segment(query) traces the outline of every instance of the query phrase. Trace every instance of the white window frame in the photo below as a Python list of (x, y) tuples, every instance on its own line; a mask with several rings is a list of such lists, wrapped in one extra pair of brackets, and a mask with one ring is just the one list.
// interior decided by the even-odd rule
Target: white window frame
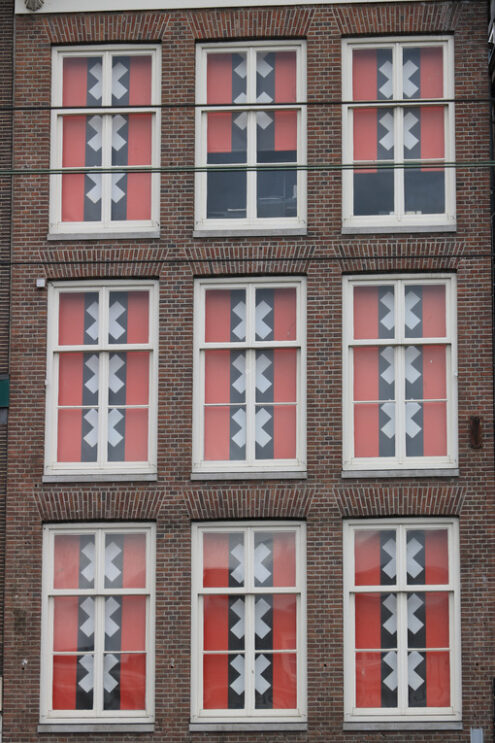
[[(441, 214), (406, 214), (404, 210), (404, 169), (394, 168), (395, 212), (389, 215), (353, 215), (354, 185), (353, 152), (353, 110), (359, 108), (391, 108), (395, 109), (394, 126), (395, 157), (393, 161), (361, 161), (370, 164), (375, 162), (411, 165), (416, 162), (423, 165), (430, 160), (403, 159), (403, 114), (408, 108), (429, 105), (420, 99), (402, 99), (402, 49), (409, 48), (439, 46), (443, 47), (444, 99), (452, 102), (443, 104), (446, 111), (445, 120), (445, 153), (443, 158), (431, 162), (438, 163), (455, 161), (455, 115), (453, 99), (455, 94), (454, 83), (454, 39), (450, 36), (420, 36), (416, 37), (363, 39), (343, 40), (342, 45), (342, 85), (344, 104), (342, 108), (343, 121), (342, 136), (344, 169), (342, 175), (343, 201), (343, 232), (443, 231), (456, 229), (456, 219), (455, 168), (445, 167), (445, 212)], [(394, 71), (394, 93), (392, 98), (371, 104), (364, 102), (352, 102), (353, 91), (352, 80), (352, 51), (359, 49), (379, 49), (392, 48)], [(442, 103), (433, 103), (437, 106)]]
[[(456, 275), (438, 274), (359, 275), (344, 277), (343, 282), (343, 471), (352, 471), (401, 470), (445, 470), (457, 467), (458, 462), (457, 419), (457, 323), (456, 300)], [(444, 345), (446, 349), (447, 440), (447, 455), (442, 457), (405, 457), (405, 434), (404, 373), (403, 350), (395, 354), (395, 409), (396, 457), (354, 457), (353, 365), (353, 348), (371, 346), (389, 346), (400, 349), (413, 345)], [(394, 286), (396, 338), (353, 340), (353, 290), (354, 286)], [(446, 290), (446, 338), (407, 338), (403, 335), (404, 321), (404, 286), (411, 285), (444, 285)]]
[[(249, 278), (215, 279), (197, 280), (195, 284), (193, 402), (193, 454), (192, 473), (205, 475), (236, 473), (244, 476), (275, 473), (278, 477), (288, 473), (306, 473), (306, 279), (302, 277), (255, 277)], [(246, 460), (205, 460), (203, 456), (204, 446), (204, 383), (205, 377), (204, 350), (228, 348), (247, 351), (246, 367), (248, 383), (246, 389), (247, 434), (246, 442)], [(264, 348), (298, 348), (298, 357), (296, 421), (296, 459), (284, 459), (256, 460), (254, 450), (255, 378), (255, 352)], [(210, 289), (246, 289), (247, 307), (253, 307), (251, 318), (247, 315), (246, 340), (238, 343), (204, 343), (205, 315), (205, 292)], [(254, 341), (254, 308), (256, 288), (296, 288), (297, 326), (296, 340), (284, 341)], [(253, 339), (249, 341), (250, 333)]]
[[(232, 521), (203, 524), (197, 523), (192, 525), (192, 559), (191, 666), (191, 723), (305, 723), (307, 718), (306, 627), (306, 523), (292, 521), (260, 522)], [(295, 710), (254, 710), (254, 596), (263, 594), (298, 594), (297, 609), (297, 698), (300, 706)], [(202, 599), (204, 595), (244, 595), (252, 607), (246, 607), (245, 625), (246, 653), (245, 669), (247, 708), (245, 713), (238, 710), (202, 709), (203, 689), (202, 660), (203, 646), (203, 622)], [(294, 531), (296, 538), (296, 585), (291, 587), (255, 587), (252, 572), (255, 532)], [(245, 534), (245, 559), (246, 571), (245, 586), (240, 588), (218, 587), (203, 587), (203, 535), (210, 532), (240, 532)]]
[[(196, 136), (195, 159), (197, 168), (207, 167), (207, 113), (215, 111), (248, 111), (247, 163), (239, 166), (251, 168), (247, 173), (246, 219), (207, 219), (207, 173), (199, 171), (195, 173), (195, 231), (225, 234), (245, 233), (250, 234), (279, 234), (282, 228), (285, 234), (305, 234), (307, 224), (306, 207), (306, 172), (304, 168), (298, 170), (297, 185), (297, 217), (256, 218), (256, 111), (268, 110), (298, 110), (298, 134), (297, 161), (293, 163), (295, 169), (306, 165), (306, 133), (307, 127), (306, 102), (306, 43), (302, 41), (264, 41), (213, 43), (196, 45)], [(256, 101), (256, 52), (261, 51), (272, 52), (295, 51), (297, 63), (296, 102), (292, 104), (253, 104), (207, 105), (207, 54), (212, 51), (239, 53), (244, 51), (247, 55), (248, 76), (247, 101)], [(261, 167), (270, 163), (261, 163)]]
[[(119, 114), (127, 115), (136, 112), (152, 114), (151, 155), (151, 168), (160, 168), (161, 96), (161, 48), (157, 45), (121, 45), (111, 44), (103, 46), (54, 47), (52, 51), (52, 91), (51, 104), (53, 108), (51, 115), (51, 168), (61, 170), (63, 151), (63, 117), (72, 114), (95, 114), (103, 116), (103, 128), (102, 167), (120, 172), (124, 169), (142, 172), (143, 168), (139, 166), (111, 166), (112, 115)], [(102, 178), (102, 221), (63, 222), (61, 213), (62, 203), (62, 174), (50, 175), (50, 213), (49, 236), (80, 235), (121, 235), (131, 236), (135, 233), (157, 236), (159, 228), (160, 186), (160, 173), (151, 173), (151, 218), (147, 220), (111, 220), (111, 173), (103, 173)], [(151, 56), (152, 62), (151, 95), (152, 103), (148, 106), (135, 108), (111, 106), (111, 55)], [(63, 63), (65, 58), (82, 57), (102, 57), (103, 75), (102, 107), (90, 108), (63, 108)]]
[[(114, 523), (46, 524), (43, 528), (42, 622), (41, 641), (40, 720), (40, 724), (62, 724), (82, 725), (98, 723), (110, 724), (154, 723), (155, 632), (155, 556), (156, 526), (151, 523), (120, 522)], [(105, 621), (104, 600), (107, 595), (147, 595), (146, 642), (146, 711), (121, 710), (117, 711), (100, 709), (90, 710), (52, 710), (51, 705), (53, 677), (53, 625), (54, 621), (53, 598), (57, 596), (69, 596), (86, 595), (95, 597), (95, 689), (95, 706), (103, 699), (101, 658), (104, 650), (104, 625)], [(146, 588), (104, 588), (105, 533), (146, 533)], [(95, 567), (95, 585), (93, 589), (53, 589), (54, 561), (54, 538), (59, 535), (95, 535), (97, 561)]]
[[(459, 525), (457, 519), (447, 518), (420, 519), (416, 518), (386, 518), (378, 519), (344, 521), (343, 530), (344, 596), (344, 722), (402, 722), (406, 723), (427, 722), (456, 722), (462, 720), (461, 645), (461, 625), (459, 539)], [(355, 703), (355, 665), (354, 661), (355, 623), (354, 596), (358, 593), (380, 593), (398, 593), (398, 694), (403, 701), (403, 708), (356, 708)], [(419, 590), (423, 592), (440, 591), (449, 593), (450, 689), (451, 708), (417, 708), (407, 707), (407, 611), (405, 596)], [(397, 529), (397, 586), (354, 586), (354, 535), (358, 530), (387, 529)], [(406, 584), (406, 528), (430, 530), (444, 528), (448, 529), (448, 546), (449, 584), (416, 586)]]
[[(90, 281), (79, 282), (52, 282), (48, 288), (48, 316), (46, 394), (45, 457), (44, 481), (76, 479), (80, 481), (135, 479), (154, 479), (156, 475), (158, 356), (158, 309), (159, 293), (158, 282), (149, 280), (137, 281)], [(108, 388), (105, 382), (108, 378), (108, 355), (113, 352), (135, 350), (150, 351), (149, 403), (148, 408), (148, 462), (108, 462), (104, 453), (107, 432)], [(99, 459), (95, 462), (57, 462), (58, 394), (58, 358), (60, 353), (68, 351), (103, 353), (104, 358), (100, 367), (100, 390), (98, 426)], [(109, 344), (102, 341), (108, 333), (108, 318), (102, 307), (108, 308), (108, 294), (115, 290), (128, 291), (149, 291), (149, 343), (131, 344)], [(59, 297), (61, 293), (96, 292), (100, 293), (99, 332), (99, 344), (70, 346), (58, 344)]]

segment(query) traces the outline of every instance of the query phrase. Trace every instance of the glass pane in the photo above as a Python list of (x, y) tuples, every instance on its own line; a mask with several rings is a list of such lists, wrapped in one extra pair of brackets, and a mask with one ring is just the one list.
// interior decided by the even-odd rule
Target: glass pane
[(357, 593), (355, 597), (355, 645), (357, 649), (373, 650), (387, 648), (397, 648), (397, 596), (393, 593)]
[(406, 456), (447, 456), (447, 412), (446, 403), (440, 402), (406, 402)]
[(94, 660), (93, 655), (54, 655), (53, 660), (53, 671), (52, 702), (54, 710), (93, 710), (93, 703), (94, 676), (93, 671)]
[(408, 697), (410, 707), (443, 707), (450, 706), (450, 664), (448, 652), (431, 652), (421, 653), (417, 651), (408, 652)]
[(208, 587), (222, 587), (231, 586), (238, 587), (244, 585), (245, 566), (244, 561), (244, 537), (242, 533), (206, 532), (203, 537), (203, 586)]
[(354, 405), (354, 457), (388, 457), (395, 456), (395, 403), (391, 402), (380, 404), (359, 403)]
[(204, 650), (244, 650), (245, 634), (245, 604), (244, 597), (238, 596), (218, 596), (206, 595), (203, 600), (204, 630)]
[[(137, 113), (126, 115), (118, 114), (112, 117), (112, 165), (151, 165), (152, 149), (152, 114), (144, 113)], [(111, 220), (142, 220), (151, 218), (151, 173), (112, 173), (111, 180), (112, 184), (111, 195)]]
[[(62, 167), (99, 167), (102, 163), (102, 132), (103, 118), (98, 115), (63, 116), (63, 142)], [(101, 219), (101, 174), (95, 173), (75, 173), (62, 175), (62, 221), (97, 221)]]
[(394, 338), (395, 328), (394, 286), (355, 286), (353, 293), (353, 309), (354, 339), (379, 339)]
[(98, 424), (98, 411), (94, 408), (86, 409), (59, 409), (58, 413), (57, 462), (97, 462)]
[(446, 529), (423, 530), (409, 529), (407, 533), (407, 581), (409, 585), (434, 585), (447, 584), (449, 580), (448, 557), (448, 533)]
[(136, 351), (134, 352), (125, 352), (111, 353), (109, 357), (109, 379), (108, 400), (110, 405), (147, 405), (149, 401), (149, 351)]
[(390, 650), (386, 652), (356, 652), (356, 708), (392, 708), (397, 707), (397, 652)]
[(110, 344), (119, 344), (148, 343), (149, 339), (149, 291), (143, 291), (130, 292), (124, 291), (111, 291), (109, 305), (109, 336), (108, 340)]
[(293, 709), (297, 707), (297, 655), (290, 653), (263, 653), (255, 655), (255, 709)]
[(256, 407), (255, 424), (255, 456), (257, 460), (266, 459), (292, 459), (296, 457), (297, 444), (296, 439), (297, 415), (296, 405), (264, 405)]
[(257, 216), (261, 218), (288, 217), (297, 217), (297, 171), (284, 170), (282, 171), (261, 171), (257, 173)]
[(90, 345), (98, 343), (99, 296), (97, 292), (76, 293), (62, 292), (59, 296), (59, 336), (58, 341), (60, 345)]
[(104, 691), (104, 702), (103, 706), (105, 710), (140, 710), (145, 708), (146, 678), (146, 654), (111, 654), (104, 654), (103, 665), (104, 677), (103, 681)]
[(254, 572), (255, 586), (295, 586), (296, 576), (296, 548), (294, 532), (264, 532), (255, 532)]
[(297, 161), (297, 144), (298, 122), (297, 111), (282, 110), (278, 111), (256, 111), (257, 160), (258, 163), (284, 163)]
[(148, 408), (111, 408), (108, 415), (108, 461), (147, 461), (148, 457)]
[(244, 112), (215, 111), (206, 114), (207, 120), (207, 164), (223, 164), (246, 163), (248, 113)]
[(135, 106), (151, 104), (152, 62), (152, 55), (114, 55), (112, 59), (112, 105), (128, 105)]
[(246, 304), (245, 289), (240, 290), (207, 290), (205, 294), (205, 342), (238, 342), (246, 340)]
[(416, 592), (409, 595), (407, 600), (408, 618), (408, 647), (421, 649), (430, 648), (449, 648), (449, 594), (445, 592)]
[(446, 308), (445, 285), (407, 285), (405, 289), (405, 337), (410, 338), (427, 338), (446, 337)]
[(245, 406), (225, 405), (227, 406), (209, 406), (204, 408), (204, 460), (244, 460), (246, 456), (246, 415)]
[(255, 650), (290, 649), (296, 650), (297, 638), (297, 612), (297, 597), (293, 595), (263, 595), (255, 598)]
[(406, 99), (416, 98), (431, 99), (443, 97), (443, 48), (439, 46), (430, 46), (426, 47), (403, 47), (403, 94)]
[(374, 347), (370, 346), (353, 349), (354, 371), (354, 401), (372, 401), (393, 400), (395, 396), (395, 374), (394, 349), (390, 346)]
[(442, 214), (446, 211), (445, 202), (445, 172), (442, 168), (416, 169), (405, 169), (404, 176), (405, 198), (405, 211), (406, 215), (415, 214)]
[(53, 584), (55, 589), (90, 588), (94, 587), (95, 563), (95, 548), (94, 535), (83, 535), (61, 534), (54, 537), (54, 569)]
[(99, 354), (83, 353), (64, 353), (59, 355), (59, 377), (58, 404), (65, 406), (85, 406), (98, 405), (99, 381)]
[(71, 107), (90, 106), (100, 106), (102, 103), (102, 56), (72, 57), (73, 56), (64, 58), (63, 65), (63, 106)]
[(89, 596), (80, 597), (74, 596), (59, 596), (54, 598), (54, 652), (81, 652), (94, 650), (94, 599)]
[(396, 534), (394, 530), (366, 530), (355, 531), (354, 553), (355, 567), (355, 585), (394, 585), (396, 581)]
[(105, 537), (105, 588), (146, 588), (146, 535), (142, 533), (121, 534), (117, 533), (107, 533)]
[(146, 604), (147, 600), (145, 596), (111, 596), (105, 598), (105, 650), (112, 651), (145, 651), (146, 635)]
[[(382, 108), (363, 108), (354, 110), (353, 115), (353, 161), (386, 161), (394, 159), (395, 146), (394, 139), (394, 109)], [(393, 169), (382, 169), (367, 168), (354, 170), (354, 215), (386, 215), (394, 212), (394, 174)]]
[(297, 319), (296, 288), (290, 288), (286, 289), (260, 288), (256, 290), (255, 321), (255, 341), (288, 340), (295, 340), (297, 336)]
[(439, 345), (429, 345), (427, 346), (408, 346), (405, 350), (405, 396), (407, 400), (446, 399), (446, 347)]
[(297, 398), (297, 349), (265, 349), (256, 353), (256, 402), (296, 402)]
[(354, 171), (353, 189), (354, 187), (353, 214), (357, 216), (382, 215), (387, 215), (394, 214), (394, 174), (393, 169), (383, 169), (375, 171), (371, 169)]
[(392, 48), (387, 49), (357, 49), (353, 51), (353, 101), (374, 100), (386, 100), (393, 97), (393, 77)]
[(224, 403), (244, 403), (246, 387), (246, 356), (244, 351), (232, 351), (226, 350), (213, 350), (205, 352), (205, 404)]
[(256, 103), (291, 103), (296, 101), (296, 52), (273, 52), (259, 51), (256, 55)]
[(246, 172), (238, 171), (231, 171), (229, 172), (208, 172), (207, 177), (207, 218), (212, 219), (240, 219), (246, 217)]
[(246, 88), (247, 80), (246, 53), (227, 54), (223, 53), (208, 53), (207, 58), (207, 104), (229, 104), (233, 103), (240, 104), (246, 102)]
[(208, 709), (244, 709), (245, 676), (245, 663), (243, 654), (209, 654), (203, 656), (203, 708)]

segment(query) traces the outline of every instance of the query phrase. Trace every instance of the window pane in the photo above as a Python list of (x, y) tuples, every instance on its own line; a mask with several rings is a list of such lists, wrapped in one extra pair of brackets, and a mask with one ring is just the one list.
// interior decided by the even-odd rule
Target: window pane
[(84, 409), (74, 408), (70, 409), (58, 409), (58, 429), (57, 462), (97, 462), (98, 442), (98, 412), (96, 408)]
[(244, 709), (245, 676), (245, 662), (243, 654), (209, 654), (203, 656), (203, 709)]
[(429, 345), (427, 346), (408, 346), (405, 350), (405, 397), (410, 400), (441, 399), (446, 399), (446, 347), (438, 345)]
[(116, 106), (132, 105), (130, 106), (147, 105), (151, 103), (152, 55), (113, 55), (112, 60), (112, 105)]
[(257, 173), (257, 216), (261, 218), (288, 217), (297, 217), (297, 171), (283, 170), (285, 171), (262, 171)]
[(410, 338), (425, 338), (446, 337), (446, 306), (445, 285), (406, 285), (405, 290), (405, 337)]
[(409, 585), (426, 585), (445, 584), (449, 583), (448, 558), (448, 534), (447, 529), (423, 530), (409, 529), (407, 533), (407, 581)]
[(245, 570), (244, 559), (244, 539), (243, 534), (235, 532), (227, 533), (214, 533), (206, 532), (203, 537), (203, 586), (210, 587), (243, 586)]
[(297, 321), (296, 288), (287, 289), (259, 288), (256, 292), (255, 325), (255, 341), (288, 340), (295, 340), (297, 331)]
[(54, 569), (53, 584), (55, 589), (90, 588), (94, 587), (95, 563), (95, 550), (94, 535), (56, 535), (54, 539)]
[(54, 652), (81, 652), (94, 650), (94, 621), (95, 611), (94, 598), (89, 596), (59, 596), (54, 598)]
[(408, 647), (421, 649), (432, 648), (449, 648), (449, 594), (445, 592), (416, 592), (408, 595), (407, 601), (408, 617)]
[(405, 211), (406, 215), (415, 214), (443, 214), (445, 211), (445, 170), (438, 168), (432, 168), (428, 169), (409, 169), (404, 172), (405, 192)]
[(383, 653), (377, 652), (356, 652), (356, 708), (392, 708), (397, 707), (397, 651), (388, 651)]
[[(63, 121), (62, 167), (100, 167), (102, 163), (102, 135), (103, 117), (93, 114), (86, 116), (82, 115), (64, 116)], [(101, 173), (74, 173), (62, 175), (62, 221), (96, 221), (101, 219)]]
[(394, 530), (360, 530), (355, 532), (354, 552), (355, 568), (355, 585), (394, 585), (396, 581), (396, 535)]
[(278, 111), (256, 111), (256, 117), (257, 127), (256, 131), (257, 137), (257, 163), (276, 163), (295, 162), (297, 158), (297, 134), (298, 130), (297, 111), (284, 110)]
[(207, 58), (207, 104), (229, 104), (234, 103), (238, 104), (246, 102), (246, 88), (247, 76), (246, 53), (208, 53)]
[(145, 651), (146, 635), (146, 596), (110, 596), (105, 599), (105, 651)]
[(108, 415), (108, 449), (107, 454), (109, 462), (136, 461), (146, 461), (148, 457), (148, 408), (111, 408)]
[(208, 651), (215, 650), (234, 650), (239, 651), (244, 650), (245, 636), (245, 601), (243, 596), (218, 596), (206, 595), (203, 600), (204, 630), (204, 649)]
[(297, 654), (287, 653), (274, 654), (270, 653), (255, 654), (255, 709), (293, 709), (297, 707)]
[(297, 639), (297, 616), (296, 612), (297, 606), (297, 597), (293, 595), (264, 595), (255, 597), (255, 650), (296, 649)]
[(295, 549), (295, 534), (291, 532), (266, 532), (255, 532), (254, 570), (255, 586), (295, 586), (296, 576)]
[(207, 218), (218, 219), (240, 219), (246, 217), (246, 173), (241, 171), (232, 171), (230, 172), (209, 172), (207, 175)]
[(124, 291), (111, 291), (109, 305), (109, 344), (118, 344), (148, 343), (149, 339), (149, 291), (143, 291), (130, 292)]
[(126, 534), (110, 533), (105, 535), (105, 588), (144, 588), (146, 584), (146, 535), (142, 533)]
[(292, 459), (296, 457), (297, 421), (297, 412), (296, 405), (265, 405), (256, 407), (255, 424), (255, 459)]
[(97, 292), (81, 292), (75, 293), (61, 292), (59, 296), (59, 336), (58, 341), (60, 345), (89, 345), (98, 343), (99, 296)]
[(248, 113), (244, 112), (215, 111), (206, 114), (207, 122), (207, 164), (223, 164), (246, 163)]
[(355, 286), (353, 292), (354, 339), (394, 338), (395, 330), (394, 286)]
[(435, 47), (429, 46), (427, 47), (404, 47), (402, 51), (403, 57), (403, 94), (406, 99), (422, 98), (427, 99), (443, 97), (443, 50), (441, 46)]
[(297, 394), (297, 349), (266, 349), (256, 352), (256, 402), (296, 402)]
[[(353, 161), (385, 161), (394, 159), (394, 110), (387, 108), (364, 108), (353, 110)], [(359, 215), (382, 215), (391, 213), (394, 209), (394, 174), (393, 169), (369, 169), (354, 170), (354, 214)]]
[(205, 404), (222, 403), (244, 403), (246, 387), (246, 356), (244, 351), (232, 351), (226, 350), (213, 350), (205, 352)]
[(244, 341), (246, 337), (246, 304), (245, 289), (240, 290), (207, 290), (205, 294), (205, 342), (229, 342)]
[[(126, 115), (118, 114), (112, 117), (112, 165), (151, 165), (152, 145), (152, 114), (137, 113)], [(112, 173), (111, 207), (111, 220), (128, 220), (151, 219), (151, 173)]]
[(353, 350), (354, 368), (354, 399), (361, 401), (393, 400), (395, 396), (395, 375), (394, 350), (392, 346), (380, 347), (370, 347), (359, 347)]
[(149, 401), (149, 352), (144, 351), (140, 352), (126, 352), (110, 353), (109, 358), (109, 381), (108, 400), (110, 405), (147, 405)]
[(355, 597), (355, 644), (357, 649), (371, 650), (389, 648), (397, 648), (397, 595), (393, 593), (358, 593)]
[(380, 404), (359, 403), (354, 405), (354, 457), (390, 457), (395, 455), (395, 403), (391, 402)]
[(357, 49), (353, 51), (353, 101), (374, 100), (386, 100), (393, 97), (393, 79), (392, 48), (387, 49)]
[(296, 52), (272, 52), (258, 51), (256, 57), (256, 103), (291, 103), (296, 101)]
[(447, 407), (445, 402), (406, 402), (406, 456), (447, 456)]
[(117, 654), (109, 653), (104, 655), (104, 676), (103, 680), (104, 692), (104, 710), (140, 710), (145, 708), (146, 670), (146, 654)]
[(431, 652), (421, 653), (417, 651), (408, 652), (408, 696), (409, 706), (414, 708), (421, 707), (441, 707), (450, 706), (450, 664), (448, 652)]
[(53, 659), (53, 671), (52, 702), (54, 710), (93, 710), (93, 697), (94, 681), (93, 668), (94, 660), (93, 655), (55, 655)]
[(204, 408), (204, 460), (243, 460), (246, 456), (246, 415), (245, 406), (209, 406)]
[(71, 107), (88, 106), (100, 106), (102, 103), (102, 56), (80, 57), (71, 57), (64, 58), (63, 63), (63, 106)]
[(83, 353), (64, 353), (59, 355), (59, 377), (58, 404), (64, 406), (85, 406), (98, 405), (99, 391), (99, 354)]

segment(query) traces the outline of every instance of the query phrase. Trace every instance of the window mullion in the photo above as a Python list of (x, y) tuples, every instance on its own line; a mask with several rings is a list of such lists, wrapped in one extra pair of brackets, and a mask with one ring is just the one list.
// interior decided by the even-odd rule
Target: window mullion
[[(395, 202), (395, 207), (398, 219), (401, 220), (405, 215), (405, 202), (404, 185), (405, 181), (404, 176), (405, 171), (403, 167), (394, 167), (394, 174)], [(403, 138), (404, 116), (404, 110), (400, 105), (395, 110), (394, 116), (395, 138), (395, 163), (404, 162), (404, 143)]]
[(395, 335), (397, 342), (395, 355), (396, 363), (396, 387), (395, 391), (396, 405), (396, 458), (401, 465), (405, 460), (405, 444), (406, 438), (405, 429), (406, 425), (405, 402), (405, 360), (403, 338), (405, 312), (404, 301), (404, 284), (400, 281), (395, 283), (395, 304), (396, 308), (395, 321)]
[(245, 604), (245, 708), (246, 714), (251, 715), (255, 714), (255, 651), (254, 647), (255, 641), (255, 612), (254, 608), (255, 600), (255, 594), (246, 595)]
[(255, 351), (251, 349), (246, 351), (246, 459), (248, 464), (253, 465), (255, 462), (255, 417), (256, 413), (255, 404)]
[[(249, 170), (246, 174), (247, 179), (246, 188), (246, 198), (247, 202), (246, 209), (246, 216), (249, 222), (255, 220), (257, 215), (257, 185), (256, 181), (257, 177), (257, 171), (253, 170)], [(256, 128), (256, 123), (257, 111), (247, 111), (247, 162), (248, 166), (253, 166), (257, 164), (257, 160), (256, 137), (257, 133)]]
[[(111, 210), (111, 185), (112, 173), (101, 173), (101, 219), (104, 226), (107, 227), (110, 225)], [(112, 116), (109, 114), (102, 114), (102, 168), (111, 168), (112, 123)]]
[[(98, 447), (99, 445), (98, 459), (100, 466), (107, 463), (107, 454), (105, 447), (107, 442), (108, 424), (108, 390), (109, 368), (109, 351), (100, 351), (99, 378), (99, 405), (98, 428)], [(100, 330), (99, 344), (100, 348), (108, 348), (109, 298), (110, 289), (103, 288), (99, 295), (100, 305), (99, 311), (100, 315)]]

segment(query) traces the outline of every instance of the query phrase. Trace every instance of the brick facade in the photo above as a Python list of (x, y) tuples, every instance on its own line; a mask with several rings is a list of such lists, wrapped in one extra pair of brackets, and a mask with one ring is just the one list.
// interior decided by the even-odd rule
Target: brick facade
[[(308, 172), (308, 232), (307, 236), (193, 238), (194, 177), (191, 171), (161, 175), (160, 239), (48, 240), (48, 175), (26, 174), (14, 180), (11, 312), (11, 409), (9, 421), (4, 691), (4, 741), (24, 743), (41, 739), (59, 743), (72, 739), (68, 733), (38, 734), (40, 661), (42, 523), (62, 521), (149, 520), (157, 523), (156, 710), (154, 734), (114, 734), (113, 740), (223, 741), (230, 743), (258, 739), (260, 732), (189, 733), (190, 647), (190, 534), (192, 520), (285, 518), (306, 519), (308, 571), (308, 732), (263, 732), (263, 741), (374, 743), (389, 740), (413, 743), (466, 742), (470, 728), (483, 728), (485, 743), (494, 742), (492, 680), (495, 676), (493, 621), (495, 615), (493, 538), (495, 534), (492, 377), (491, 276), (489, 170), (460, 167), (457, 173), (457, 233), (346, 235), (341, 234), (341, 177), (338, 170)], [(489, 126), (486, 106), (465, 100), (487, 95), (485, 2), (423, 2), (267, 8), (58, 15), (21, 15), (16, 17), (16, 106), (50, 106), (52, 45), (150, 41), (162, 44), (162, 103), (190, 104), (162, 109), (161, 165), (194, 165), (195, 41), (228, 39), (303, 38), (307, 40), (307, 85), (309, 101), (339, 100), (341, 95), (341, 38), (352, 35), (454, 34), (456, 98), (456, 157), (460, 163), (489, 160)], [(342, 520), (348, 517), (397, 516), (459, 516), (461, 549), (463, 731), (343, 732)], [(456, 272), (458, 284), (459, 432), (459, 476), (342, 479), (342, 276), (347, 273), (436, 272)], [(307, 404), (308, 478), (300, 481), (191, 481), (193, 280), (196, 276), (289, 275), (307, 276), (308, 360)], [(47, 291), (36, 289), (36, 279), (114, 278), (160, 279), (158, 449), (157, 482), (43, 483), (47, 301)], [(15, 168), (48, 168), (50, 160), (50, 113), (47, 109), (16, 112), (14, 156)], [(308, 162), (338, 164), (341, 160), (341, 107), (314, 104), (308, 110)], [(470, 448), (469, 419), (473, 414), (482, 418), (483, 448)], [(0, 232), (0, 251), (8, 251), (8, 233)], [(0, 373), (2, 369), (3, 325), (0, 315)], [(93, 733), (88, 740), (107, 740), (108, 735)], [(9, 209), (0, 192), (0, 208)]]

